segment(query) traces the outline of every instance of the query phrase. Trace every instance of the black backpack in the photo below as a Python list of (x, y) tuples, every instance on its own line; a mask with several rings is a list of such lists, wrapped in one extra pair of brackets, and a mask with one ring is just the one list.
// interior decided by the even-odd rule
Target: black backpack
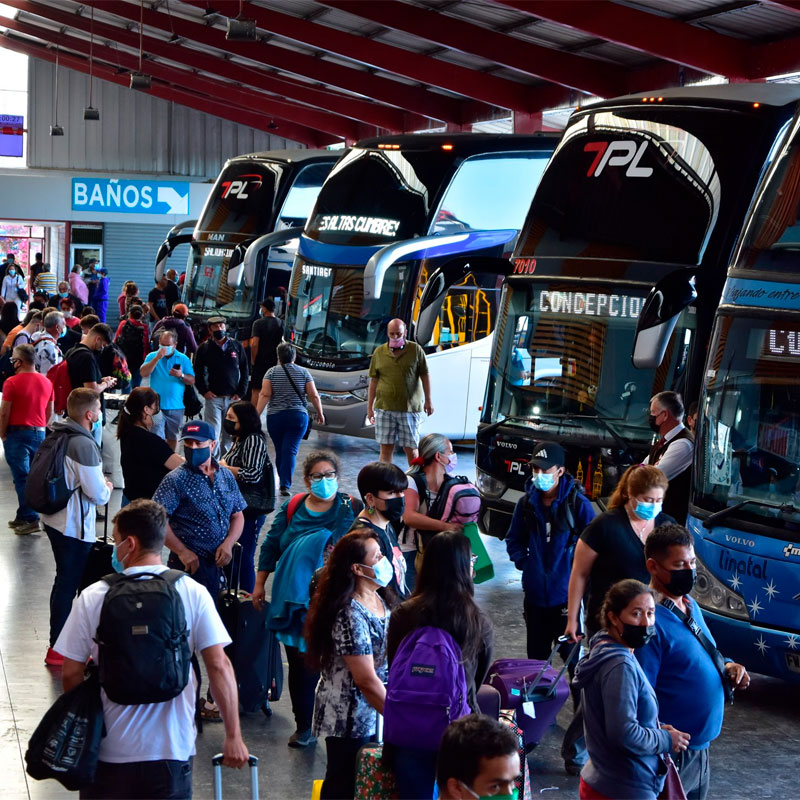
[(5, 353), (0, 358), (0, 392), (6, 380), (15, 374), (15, 370), (11, 361), (13, 348), (9, 347)]
[(56, 513), (66, 507), (72, 494), (77, 490), (68, 488), (65, 475), (65, 462), (66, 452), (70, 438), (79, 433), (63, 430), (57, 430), (49, 433), (36, 451), (31, 464), (25, 488), (25, 503), (39, 513), (48, 515)]
[(163, 702), (177, 697), (188, 684), (191, 662), (184, 604), (174, 584), (187, 574), (177, 570), (168, 570), (162, 573), (112, 574), (103, 577), (110, 587), (104, 599), (95, 639), (99, 647), (98, 662), (100, 683), (111, 701), (122, 705), (137, 705)]
[(146, 333), (145, 329), (133, 325), (130, 321), (126, 321), (117, 337), (115, 342), (124, 354), (127, 360), (133, 369), (140, 367), (144, 359), (144, 345)]
[[(575, 480), (564, 501), (560, 505), (558, 511), (559, 515), (558, 524), (569, 530), (570, 534), (567, 546), (574, 547), (582, 531), (576, 529), (577, 511), (577, 496), (585, 494), (584, 487)], [(521, 501), (521, 509), (526, 532), (530, 535), (530, 531), (535, 527), (537, 523), (534, 510), (531, 508), (529, 498), (526, 492)]]

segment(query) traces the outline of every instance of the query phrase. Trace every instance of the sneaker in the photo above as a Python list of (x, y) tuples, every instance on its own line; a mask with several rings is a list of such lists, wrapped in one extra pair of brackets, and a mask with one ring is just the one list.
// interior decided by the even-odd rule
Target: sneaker
[(579, 776), (584, 765), (580, 763), (572, 761), (564, 761), (564, 767), (565, 771), (568, 775), (575, 776)]
[(26, 535), (38, 532), (40, 531), (40, 524), (38, 520), (34, 521), (23, 521), (20, 525), (13, 527), (15, 534), (20, 535)]
[(45, 658), (44, 663), (49, 666), (54, 666), (56, 667), (63, 666), (65, 658), (61, 654), (56, 652), (52, 647), (49, 647)]
[(17, 518), (8, 521), (8, 526), (12, 528), (16, 528), (27, 524), (27, 521)]
[(281, 496), (290, 496), (291, 492), (289, 487), (280, 487), (280, 492)]
[(294, 748), (302, 748), (317, 744), (317, 738), (312, 735), (310, 728), (304, 731), (297, 731), (288, 739), (288, 746)]

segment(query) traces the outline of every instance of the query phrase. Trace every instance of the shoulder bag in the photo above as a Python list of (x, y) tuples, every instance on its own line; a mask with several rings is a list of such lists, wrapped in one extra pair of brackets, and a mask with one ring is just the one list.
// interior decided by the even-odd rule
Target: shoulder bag
[(658, 800), (687, 800), (680, 776), (673, 760), (669, 754), (663, 754), (661, 759), (666, 771), (665, 781), (662, 789), (658, 796)]
[[(307, 401), (305, 394), (300, 392), (285, 364), (281, 364), (287, 378), (298, 396), (301, 402), (305, 405)], [(308, 421), (305, 433), (302, 438), (304, 439), (308, 439), (313, 426), (312, 423), (311, 416), (308, 414)]]

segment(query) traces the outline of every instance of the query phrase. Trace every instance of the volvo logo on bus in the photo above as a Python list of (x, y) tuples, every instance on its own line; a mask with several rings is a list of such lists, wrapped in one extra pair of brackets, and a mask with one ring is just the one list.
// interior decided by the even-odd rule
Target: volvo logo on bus
[(594, 152), (595, 156), (587, 172), (587, 177), (599, 177), (604, 170), (606, 166), (623, 166), (628, 165), (625, 173), (626, 177), (650, 177), (653, 172), (652, 167), (640, 167), (639, 163), (648, 145), (648, 141), (644, 141), (637, 147), (633, 141), (623, 140), (617, 140), (609, 142), (589, 142), (584, 147), (584, 152)]
[(229, 181), (223, 181), (221, 185), (223, 189), (222, 195), (222, 199), (228, 199), (230, 196), (240, 200), (249, 199), (250, 193), (254, 193), (260, 189), (262, 185), (262, 179), (260, 175), (256, 174), (244, 174), (235, 180)]

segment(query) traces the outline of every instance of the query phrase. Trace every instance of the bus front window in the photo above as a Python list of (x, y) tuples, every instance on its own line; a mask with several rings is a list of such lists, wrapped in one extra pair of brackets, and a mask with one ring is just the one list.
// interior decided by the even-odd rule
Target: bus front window
[(356, 268), (336, 268), (313, 265), (299, 259), (295, 266), (289, 293), (289, 340), (306, 356), (337, 358), (345, 361), (370, 357), (374, 349), (386, 340), (386, 326), (391, 319), (400, 316), (411, 270), (408, 265), (400, 264), (391, 267), (385, 277), (380, 297), (376, 300), (365, 300), (363, 290), (364, 270)]
[(765, 523), (776, 530), (776, 535), (797, 540), (800, 527), (800, 511), (782, 514), (777, 506), (790, 505), (800, 509), (800, 384), (796, 381), (800, 364), (800, 322), (786, 318), (761, 318), (721, 315), (717, 322), (709, 358), (705, 394), (699, 418), (702, 449), (696, 466), (693, 503), (711, 512), (751, 500), (732, 514), (731, 519)]

